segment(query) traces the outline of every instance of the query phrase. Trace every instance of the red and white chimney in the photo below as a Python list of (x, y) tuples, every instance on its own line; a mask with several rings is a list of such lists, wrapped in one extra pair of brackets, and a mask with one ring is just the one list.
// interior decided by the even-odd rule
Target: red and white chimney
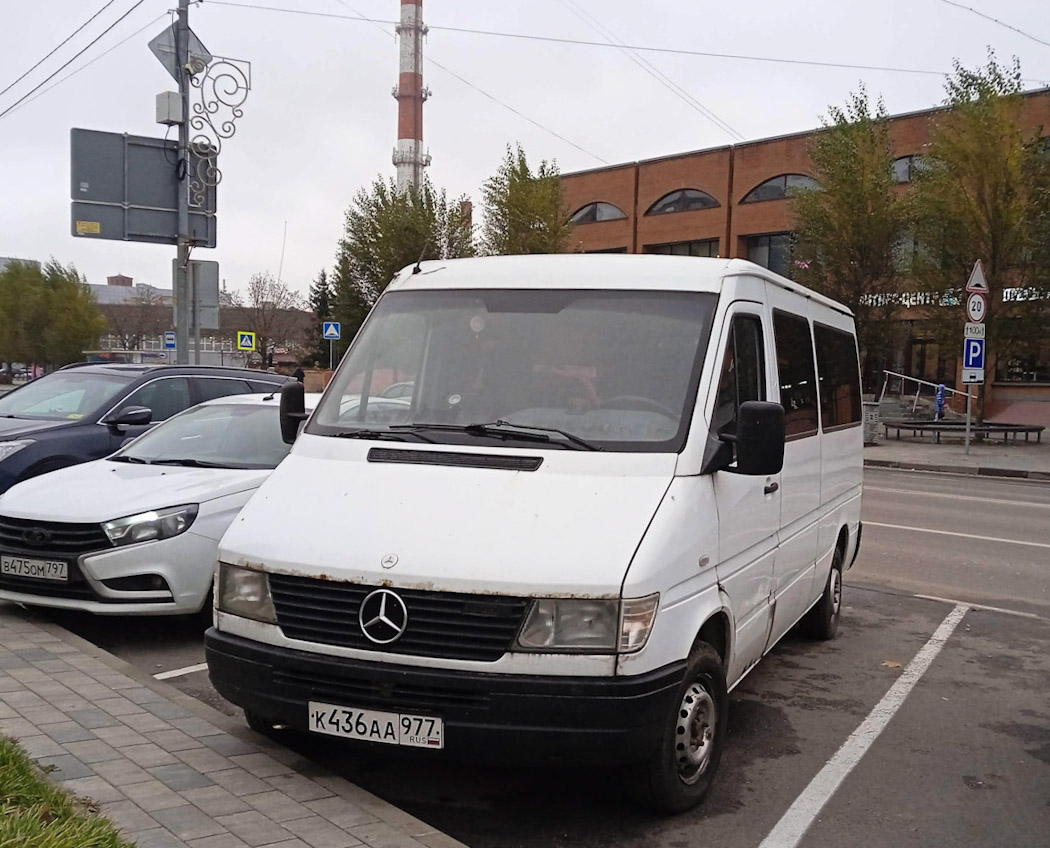
[(430, 93), (423, 85), (422, 66), (423, 39), (428, 31), (422, 20), (422, 0), (400, 0), (400, 23), (395, 28), (399, 38), (399, 82), (392, 92), (399, 105), (398, 118), (398, 139), (392, 160), (397, 172), (396, 180), (398, 191), (404, 191), (416, 188), (423, 180), (423, 169), (430, 164), (431, 157), (423, 151), (423, 125), (422, 121), (423, 105)]

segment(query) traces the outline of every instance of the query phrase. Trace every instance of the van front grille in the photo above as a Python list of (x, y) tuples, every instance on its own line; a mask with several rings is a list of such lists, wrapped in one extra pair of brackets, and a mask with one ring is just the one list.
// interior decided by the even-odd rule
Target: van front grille
[(441, 715), (448, 709), (484, 710), (489, 708), (489, 697), (483, 693), (475, 690), (416, 685), (408, 683), (390, 683), (360, 679), (352, 679), (310, 671), (301, 671), (290, 669), (276, 669), (273, 675), (273, 684), (278, 690), (287, 688), (297, 696), (306, 692), (310, 699), (336, 704), (347, 704), (355, 707), (417, 713), (421, 712)]
[(528, 602), (523, 598), (402, 589), (392, 589), (404, 602), (408, 615), (404, 634), (389, 644), (377, 644), (365, 636), (359, 621), (360, 604), (369, 594), (381, 587), (347, 582), (270, 573), (269, 579), (278, 622), (285, 635), (292, 639), (357, 649), (437, 658), (486, 661), (496, 661), (509, 649), (521, 626)]

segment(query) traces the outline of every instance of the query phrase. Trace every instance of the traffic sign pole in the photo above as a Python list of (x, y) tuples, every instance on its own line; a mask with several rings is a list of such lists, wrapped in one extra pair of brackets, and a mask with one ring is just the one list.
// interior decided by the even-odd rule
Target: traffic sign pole
[(968, 385), (967, 387), (966, 416), (965, 441), (965, 454), (969, 455), (970, 451), (971, 431), (971, 398), (972, 396)]

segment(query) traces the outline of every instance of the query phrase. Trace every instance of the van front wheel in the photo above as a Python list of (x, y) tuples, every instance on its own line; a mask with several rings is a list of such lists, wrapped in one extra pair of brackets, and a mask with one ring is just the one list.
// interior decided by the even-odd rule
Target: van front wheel
[(841, 547), (837, 546), (823, 593), (819, 601), (809, 610), (800, 622), (800, 628), (804, 635), (820, 640), (831, 640), (836, 636), (840, 617), (842, 597), (842, 570), (843, 556)]
[(646, 804), (662, 812), (675, 813), (690, 809), (702, 801), (713, 781), (723, 748), (727, 722), (728, 697), (722, 660), (714, 648), (705, 643), (697, 643), (690, 655), (682, 683), (675, 697), (673, 710), (667, 718), (658, 748), (639, 773), (639, 794)]

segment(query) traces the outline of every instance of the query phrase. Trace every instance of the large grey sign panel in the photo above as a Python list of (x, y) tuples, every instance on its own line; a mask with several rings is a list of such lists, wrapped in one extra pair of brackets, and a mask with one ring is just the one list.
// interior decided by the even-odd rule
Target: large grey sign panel
[[(215, 261), (191, 260), (189, 266), (191, 283), (195, 280), (197, 293), (200, 328), (206, 330), (219, 330), (219, 263)], [(172, 277), (174, 280), (177, 270), (177, 259), (172, 259)], [(177, 314), (177, 299), (173, 297), (173, 315)], [(192, 328), (193, 317), (191, 313), (190, 320)]]
[[(185, 189), (185, 183), (177, 177), (178, 148), (175, 141), (122, 134), (73, 129), (71, 136), (72, 163), (71, 176), (72, 219), (70, 232), (77, 237), (112, 239), (168, 244), (177, 243), (178, 227), (177, 212), (179, 191)], [(190, 239), (199, 247), (216, 247), (216, 188), (212, 186), (206, 189), (203, 206), (190, 208)], [(191, 155), (190, 170), (191, 175), (199, 160)]]

